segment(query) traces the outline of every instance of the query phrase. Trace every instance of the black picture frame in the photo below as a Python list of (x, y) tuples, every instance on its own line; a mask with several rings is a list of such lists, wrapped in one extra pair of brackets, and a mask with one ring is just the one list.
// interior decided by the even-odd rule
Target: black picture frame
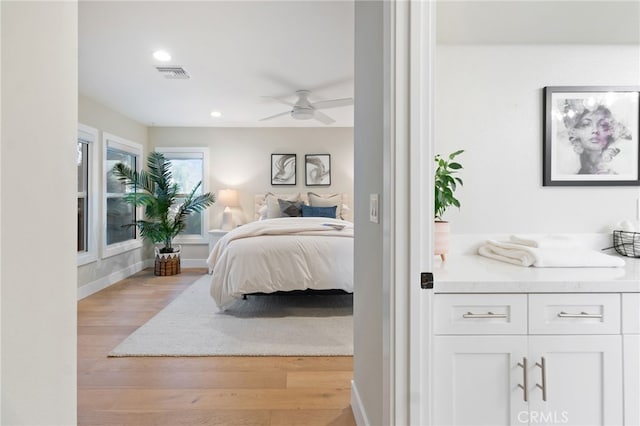
[(640, 186), (640, 86), (546, 86), (543, 91), (543, 130), (544, 134), (543, 149), (543, 186)]
[(296, 186), (297, 166), (297, 154), (275, 154), (271, 154), (271, 185), (286, 186)]
[(330, 154), (305, 154), (305, 186), (331, 186), (331, 158)]

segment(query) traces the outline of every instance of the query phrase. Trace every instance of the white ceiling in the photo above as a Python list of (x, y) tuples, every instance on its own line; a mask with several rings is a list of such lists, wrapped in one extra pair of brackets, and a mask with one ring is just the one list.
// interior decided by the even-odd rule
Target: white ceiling
[[(296, 90), (304, 89), (312, 91), (308, 99), (312, 102), (353, 96), (354, 86), (353, 48), (354, 6), (351, 1), (226, 1), (167, 2), (163, 1), (100, 2), (82, 1), (79, 7), (79, 89), (80, 93), (146, 125), (155, 126), (300, 127), (326, 127), (316, 120), (295, 120), (287, 115), (266, 122), (259, 119), (285, 111), (291, 108), (261, 96), (276, 96), (294, 102)], [(182, 66), (192, 77), (187, 80), (170, 80), (162, 76), (154, 67), (168, 65), (154, 60), (152, 53), (158, 49), (166, 49), (173, 57), (168, 64)], [(353, 105), (322, 110), (337, 121), (330, 127), (349, 127), (353, 125)], [(212, 118), (209, 114), (213, 109), (222, 112), (222, 118)]]
[[(258, 120), (291, 109), (263, 96), (276, 96), (295, 103), (294, 91), (302, 89), (311, 90), (311, 102), (354, 96), (354, 4), (352, 0), (226, 1), (85, 1), (79, 3), (79, 92), (148, 126), (304, 127), (326, 127), (315, 120), (295, 120), (287, 115), (268, 121)], [(598, 44), (631, 43), (640, 45), (640, 0), (615, 1), (541, 0), (478, 1), (440, 0), (437, 6), (437, 38), (439, 43), (499, 43)], [(166, 65), (153, 59), (152, 54), (157, 48), (169, 51), (173, 58), (168, 64), (182, 66), (192, 77), (188, 80), (166, 80), (154, 67)], [(353, 106), (322, 110), (336, 120), (332, 127), (353, 127)], [(211, 118), (211, 110), (219, 110), (223, 115), (219, 118)]]

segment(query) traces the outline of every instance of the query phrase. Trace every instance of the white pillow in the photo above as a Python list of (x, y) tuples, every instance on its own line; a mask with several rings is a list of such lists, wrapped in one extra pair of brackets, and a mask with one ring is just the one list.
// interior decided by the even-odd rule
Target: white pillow
[(336, 218), (343, 219), (342, 213), (343, 205), (343, 195), (341, 194), (324, 195), (324, 196), (316, 194), (312, 192), (308, 192), (309, 205), (313, 207), (331, 207), (336, 206)]
[(267, 205), (265, 204), (258, 210), (259, 218), (258, 220), (262, 220), (267, 218)]
[(300, 201), (300, 193), (290, 194), (279, 194), (267, 193), (265, 196), (265, 203), (267, 207), (266, 218), (277, 218), (282, 216), (278, 199), (289, 201)]

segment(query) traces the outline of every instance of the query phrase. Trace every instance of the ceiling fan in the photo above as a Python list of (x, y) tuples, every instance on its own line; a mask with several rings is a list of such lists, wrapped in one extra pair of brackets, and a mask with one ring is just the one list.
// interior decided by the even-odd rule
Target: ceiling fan
[(288, 114), (294, 119), (301, 120), (315, 119), (327, 125), (334, 123), (336, 121), (319, 110), (344, 106), (353, 105), (353, 98), (345, 98), (321, 101), (311, 103), (308, 98), (310, 91), (306, 90), (299, 90), (295, 92), (299, 99), (294, 103), (289, 102), (279, 98), (273, 97), (268, 97), (291, 107), (292, 109), (267, 117), (261, 119), (260, 121), (268, 120)]

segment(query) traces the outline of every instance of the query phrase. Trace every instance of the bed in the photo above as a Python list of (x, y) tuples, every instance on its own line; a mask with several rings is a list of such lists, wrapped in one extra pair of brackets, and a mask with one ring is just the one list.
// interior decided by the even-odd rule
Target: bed
[[(212, 270), (211, 295), (220, 308), (225, 309), (247, 294), (303, 290), (340, 290), (353, 293), (353, 224), (345, 219), (324, 217), (264, 217), (234, 229), (221, 238), (211, 252), (207, 261)], [(327, 196), (315, 204), (332, 204)], [(266, 203), (270, 194), (275, 199), (284, 200), (271, 193), (261, 197)], [(348, 210), (341, 204), (340, 216), (344, 218)], [(266, 211), (257, 201), (256, 212)], [(298, 203), (303, 201), (298, 196)]]

